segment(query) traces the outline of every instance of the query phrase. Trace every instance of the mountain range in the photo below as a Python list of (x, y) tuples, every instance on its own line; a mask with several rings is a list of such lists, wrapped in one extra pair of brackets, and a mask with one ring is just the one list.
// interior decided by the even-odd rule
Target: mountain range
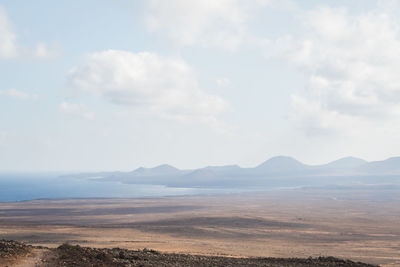
[(269, 159), (257, 166), (252, 168), (243, 168), (237, 165), (215, 166), (210, 166), (198, 169), (190, 170), (181, 170), (166, 164), (160, 165), (153, 168), (147, 168), (141, 167), (130, 172), (105, 172), (76, 174), (68, 175), (70, 177), (84, 179), (92, 179), (106, 181), (118, 181), (123, 183), (144, 184), (160, 184), (170, 186), (178, 187), (229, 186), (297, 186), (339, 184), (352, 184), (356, 183), (369, 184), (388, 184), (400, 182), (400, 157), (395, 157), (380, 161), (368, 162), (362, 159), (351, 157), (345, 157), (329, 163), (321, 165), (306, 165), (291, 157), (283, 156), (278, 156)]

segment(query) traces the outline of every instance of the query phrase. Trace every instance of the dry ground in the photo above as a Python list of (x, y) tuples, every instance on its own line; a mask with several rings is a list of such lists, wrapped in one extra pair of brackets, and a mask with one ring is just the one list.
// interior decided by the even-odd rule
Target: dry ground
[(151, 199), (90, 199), (42, 200), (8, 203), (0, 203), (0, 239), (11, 239), (23, 241), (33, 245), (55, 247), (65, 242), (101, 248), (119, 247), (129, 249), (151, 248), (163, 252), (242, 257), (306, 257), (331, 256), (387, 266), (400, 266), (400, 193), (389, 190), (376, 192), (364, 190), (310, 190), (276, 191), (218, 196), (202, 196), (174, 197)]

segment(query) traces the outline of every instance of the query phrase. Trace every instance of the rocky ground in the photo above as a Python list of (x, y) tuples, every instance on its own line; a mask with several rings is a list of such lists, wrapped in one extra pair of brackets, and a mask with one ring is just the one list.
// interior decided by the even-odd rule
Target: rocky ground
[[(339, 259), (332, 257), (323, 257), (302, 259), (300, 258), (238, 258), (228, 257), (206, 256), (182, 254), (167, 254), (148, 249), (140, 250), (129, 250), (117, 248), (109, 249), (100, 249), (83, 247), (76, 245), (63, 244), (57, 248), (51, 249), (40, 247), (32, 247), (19, 242), (6, 240), (0, 240), (0, 266), (51, 267), (61, 267), (74, 266), (78, 267), (135, 266), (301, 266), (344, 266), (354, 267), (363, 266), (374, 266), (368, 264)], [(29, 257), (36, 257), (40, 254), (40, 261), (28, 261)]]
[(32, 250), (32, 247), (28, 246), (23, 243), (15, 241), (5, 240), (0, 240), (0, 266), (6, 265), (9, 263), (14, 262), (20, 258), (28, 256)]

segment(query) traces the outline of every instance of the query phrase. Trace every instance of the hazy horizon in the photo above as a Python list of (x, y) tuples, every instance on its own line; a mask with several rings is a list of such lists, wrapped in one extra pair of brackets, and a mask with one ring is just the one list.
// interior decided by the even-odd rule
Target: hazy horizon
[(370, 161), (361, 158), (350, 156), (343, 157), (332, 160), (333, 161), (324, 162), (317, 164), (309, 164), (301, 161), (293, 157), (285, 155), (276, 155), (278, 156), (273, 156), (257, 164), (250, 166), (244, 166), (235, 163), (231, 164), (219, 165), (205, 165), (192, 168), (181, 168), (177, 166), (167, 163), (162, 163), (157, 165), (147, 166), (139, 166), (129, 169), (125, 170), (115, 169), (101, 169), (101, 168), (93, 170), (84, 169), (78, 170), (71, 169), (67, 170), (26, 170), (22, 171), (14, 170), (0, 170), (0, 174), (15, 173), (41, 173), (45, 174), (47, 173), (52, 174), (50, 173), (68, 174), (82, 172), (110, 172), (117, 171), (126, 172), (138, 170), (142, 168), (147, 169), (151, 169), (163, 166), (168, 166), (173, 167), (180, 170), (195, 170), (210, 167), (222, 167), (237, 166), (240, 168), (256, 168), (264, 163), (274, 159), (285, 158), (292, 159), (306, 166), (315, 167), (322, 166), (337, 162), (339, 161), (352, 159), (357, 160), (364, 161), (365, 163), (369, 163), (382, 162), (393, 159), (400, 159), (400, 156), (396, 156), (387, 158)]

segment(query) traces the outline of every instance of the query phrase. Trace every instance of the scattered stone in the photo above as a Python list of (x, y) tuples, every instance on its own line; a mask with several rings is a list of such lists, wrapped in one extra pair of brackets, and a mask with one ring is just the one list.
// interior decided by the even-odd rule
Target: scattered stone
[(30, 253), (32, 249), (30, 246), (28, 246), (23, 243), (15, 241), (9, 240), (0, 240), (0, 265), (8, 263), (8, 264), (13, 262), (17, 259), (21, 257), (24, 257)]
[(25, 255), (29, 253), (31, 251), (31, 247), (24, 244), (25, 243), (9, 240), (0, 240), (0, 258), (11, 258), (17, 256)]

